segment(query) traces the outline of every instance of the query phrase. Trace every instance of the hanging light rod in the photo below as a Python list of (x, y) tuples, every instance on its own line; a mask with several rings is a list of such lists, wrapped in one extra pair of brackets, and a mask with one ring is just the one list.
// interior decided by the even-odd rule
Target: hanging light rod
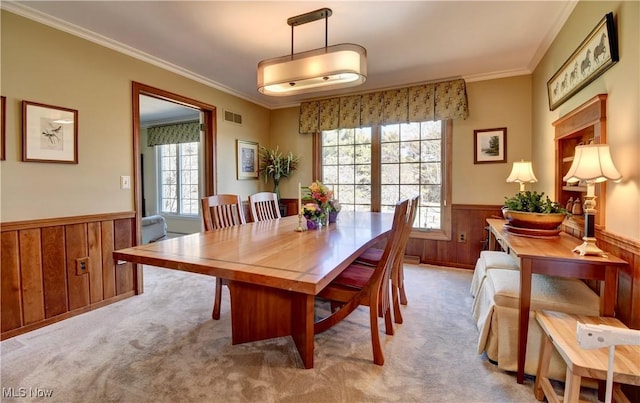
[[(291, 26), (291, 55), (261, 61), (258, 65), (257, 77), (258, 91), (266, 95), (277, 96), (284, 96), (354, 86), (365, 82), (367, 73), (366, 60), (366, 49), (361, 46), (353, 44), (341, 44), (328, 46), (328, 17), (332, 15), (332, 10), (328, 8), (323, 8), (287, 19), (287, 24)], [(325, 18), (325, 47), (299, 53), (294, 53), (294, 27)]]
[(287, 19), (287, 24), (291, 26), (296, 26), (301, 25), (321, 19), (330, 17), (332, 14), (332, 10), (328, 8), (323, 8), (303, 14), (297, 16), (291, 17)]

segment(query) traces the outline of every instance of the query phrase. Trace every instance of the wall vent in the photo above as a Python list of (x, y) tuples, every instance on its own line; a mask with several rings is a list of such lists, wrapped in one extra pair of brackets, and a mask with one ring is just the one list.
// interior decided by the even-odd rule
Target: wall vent
[(228, 122), (241, 125), (242, 123), (242, 116), (239, 114), (237, 114), (227, 110), (225, 110), (224, 113), (224, 120)]

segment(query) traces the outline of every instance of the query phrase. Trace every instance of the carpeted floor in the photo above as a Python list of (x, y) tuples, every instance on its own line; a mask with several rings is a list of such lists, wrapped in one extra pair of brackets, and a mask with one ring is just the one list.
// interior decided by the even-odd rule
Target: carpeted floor
[[(478, 333), (471, 315), (472, 298), (469, 293), (472, 271), (406, 264), (406, 283), (409, 305), (403, 307), (405, 323), (397, 326), (394, 337), (382, 334), (386, 361), (383, 367), (373, 365), (367, 308), (362, 307), (340, 324), (315, 338), (314, 369), (304, 370), (292, 340), (283, 338), (231, 346), (228, 290), (224, 290), (221, 321), (210, 320), (215, 278), (163, 269), (144, 267), (146, 293), (5, 341), (1, 342), (1, 364), (2, 402), (46, 401), (51, 402), (406, 402), (534, 402), (531, 378), (522, 385), (517, 384), (514, 375), (500, 371), (475, 351)], [(32, 398), (48, 393), (50, 397)]]

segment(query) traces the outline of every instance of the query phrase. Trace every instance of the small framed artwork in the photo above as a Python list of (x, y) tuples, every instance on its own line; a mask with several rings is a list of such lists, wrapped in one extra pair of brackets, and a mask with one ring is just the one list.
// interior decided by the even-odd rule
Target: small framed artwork
[(31, 162), (44, 162), (78, 164), (78, 111), (71, 109), (32, 102), (22, 101), (22, 140), (23, 144), (22, 153), (22, 161)]
[(5, 138), (6, 118), (6, 99), (4, 96), (0, 96), (0, 160), (6, 160), (6, 142)]
[(258, 179), (258, 142), (253, 142), (240, 140), (236, 140), (237, 150), (237, 180)]
[(552, 111), (590, 83), (619, 61), (617, 37), (614, 22), (613, 13), (610, 12), (603, 17), (596, 26), (573, 53), (547, 83), (549, 107)]
[(490, 129), (474, 130), (474, 164), (493, 163), (506, 163), (506, 151), (507, 131), (506, 126), (502, 128), (494, 128)]

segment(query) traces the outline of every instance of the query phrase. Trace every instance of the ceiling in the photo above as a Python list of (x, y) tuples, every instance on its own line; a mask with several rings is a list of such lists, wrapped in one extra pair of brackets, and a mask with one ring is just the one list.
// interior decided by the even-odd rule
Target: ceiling
[[(5, 1), (1, 3), (2, 8), (126, 53), (271, 109), (298, 105), (301, 100), (345, 93), (363, 92), (459, 77), (472, 81), (511, 76), (531, 73), (544, 54), (575, 6), (577, 0), (535, 1), (183, 1)], [(256, 87), (256, 69), (259, 61), (289, 54), (291, 50), (291, 27), (286, 24), (287, 18), (324, 7), (332, 8), (333, 13), (328, 22), (328, 44), (355, 43), (365, 47), (368, 55), (368, 78), (364, 85), (335, 91), (284, 97), (270, 97), (258, 93)], [(324, 46), (325, 25), (322, 20), (295, 27), (293, 48), (296, 53)]]

